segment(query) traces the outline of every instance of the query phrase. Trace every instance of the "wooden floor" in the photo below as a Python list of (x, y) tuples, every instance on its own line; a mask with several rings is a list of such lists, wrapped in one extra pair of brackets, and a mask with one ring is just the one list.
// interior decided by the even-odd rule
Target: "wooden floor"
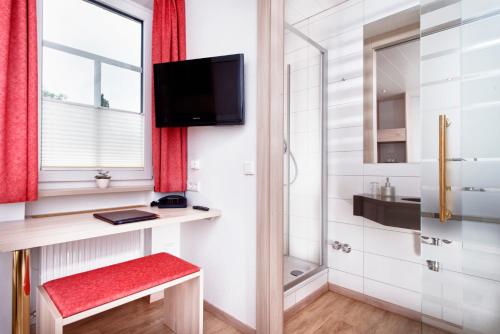
[[(162, 323), (162, 301), (155, 302), (150, 304), (147, 297), (146, 297), (83, 320), (64, 327), (64, 334), (153, 334), (174, 333)], [(211, 334), (235, 334), (240, 333), (239, 331), (205, 311), (204, 314), (204, 333)]]
[(419, 322), (397, 315), (341, 295), (332, 292), (328, 292), (309, 305), (292, 318), (288, 320), (285, 326), (285, 334), (299, 334), (316, 333), (363, 334), (367, 333), (374, 334), (442, 334), (447, 333), (440, 330), (424, 325)]
[[(445, 334), (443, 331), (424, 325), (419, 322), (388, 312), (364, 303), (354, 300), (332, 292), (328, 292), (306, 307), (285, 324), (285, 334), (329, 333), (350, 334)], [(65, 334), (145, 334), (172, 333), (162, 322), (162, 301), (149, 304), (148, 299), (144, 298), (139, 300), (67, 326), (63, 329)], [(241, 333), (209, 312), (204, 312), (204, 333), (231, 334)]]

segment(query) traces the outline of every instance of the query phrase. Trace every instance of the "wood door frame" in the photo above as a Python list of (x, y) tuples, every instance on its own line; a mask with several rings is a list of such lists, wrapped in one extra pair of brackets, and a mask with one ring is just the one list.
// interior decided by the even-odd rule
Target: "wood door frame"
[(257, 334), (283, 334), (283, 182), (284, 178), (283, 173), (284, 85), (284, 0), (258, 0), (258, 23), (257, 98), (257, 245), (256, 312)]

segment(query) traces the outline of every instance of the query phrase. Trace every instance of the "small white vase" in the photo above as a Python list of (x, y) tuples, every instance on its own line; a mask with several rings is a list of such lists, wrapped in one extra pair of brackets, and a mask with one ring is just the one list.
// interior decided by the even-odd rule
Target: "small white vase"
[(98, 188), (103, 189), (108, 188), (110, 183), (111, 179), (96, 179), (96, 183)]

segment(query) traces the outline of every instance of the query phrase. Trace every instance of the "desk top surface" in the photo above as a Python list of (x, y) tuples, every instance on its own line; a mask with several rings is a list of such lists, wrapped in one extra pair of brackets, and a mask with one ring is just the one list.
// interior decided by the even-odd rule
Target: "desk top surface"
[[(209, 211), (194, 210), (190, 207), (178, 209), (162, 209), (146, 207), (139, 207), (136, 209), (155, 213), (159, 215), (159, 219), (138, 222), (120, 225), (114, 225), (100, 220), (93, 217), (93, 213), (88, 213), (72, 214), (39, 218), (29, 218), (22, 220), (4, 222), (0, 223), (0, 252), (4, 252), (50, 245), (67, 242), (116, 234), (163, 226), (174, 223), (182, 223), (219, 217), (222, 213), (214, 208)], [(111, 211), (120, 211), (118, 210), (108, 210)]]

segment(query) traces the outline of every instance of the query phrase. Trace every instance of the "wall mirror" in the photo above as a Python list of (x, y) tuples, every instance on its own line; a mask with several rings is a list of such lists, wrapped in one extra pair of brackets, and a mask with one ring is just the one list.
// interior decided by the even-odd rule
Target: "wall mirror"
[(364, 25), (364, 99), (363, 104), (364, 112), (363, 129), (364, 163), (411, 163), (420, 161), (421, 151), (420, 76), (420, 16), (418, 6)]

